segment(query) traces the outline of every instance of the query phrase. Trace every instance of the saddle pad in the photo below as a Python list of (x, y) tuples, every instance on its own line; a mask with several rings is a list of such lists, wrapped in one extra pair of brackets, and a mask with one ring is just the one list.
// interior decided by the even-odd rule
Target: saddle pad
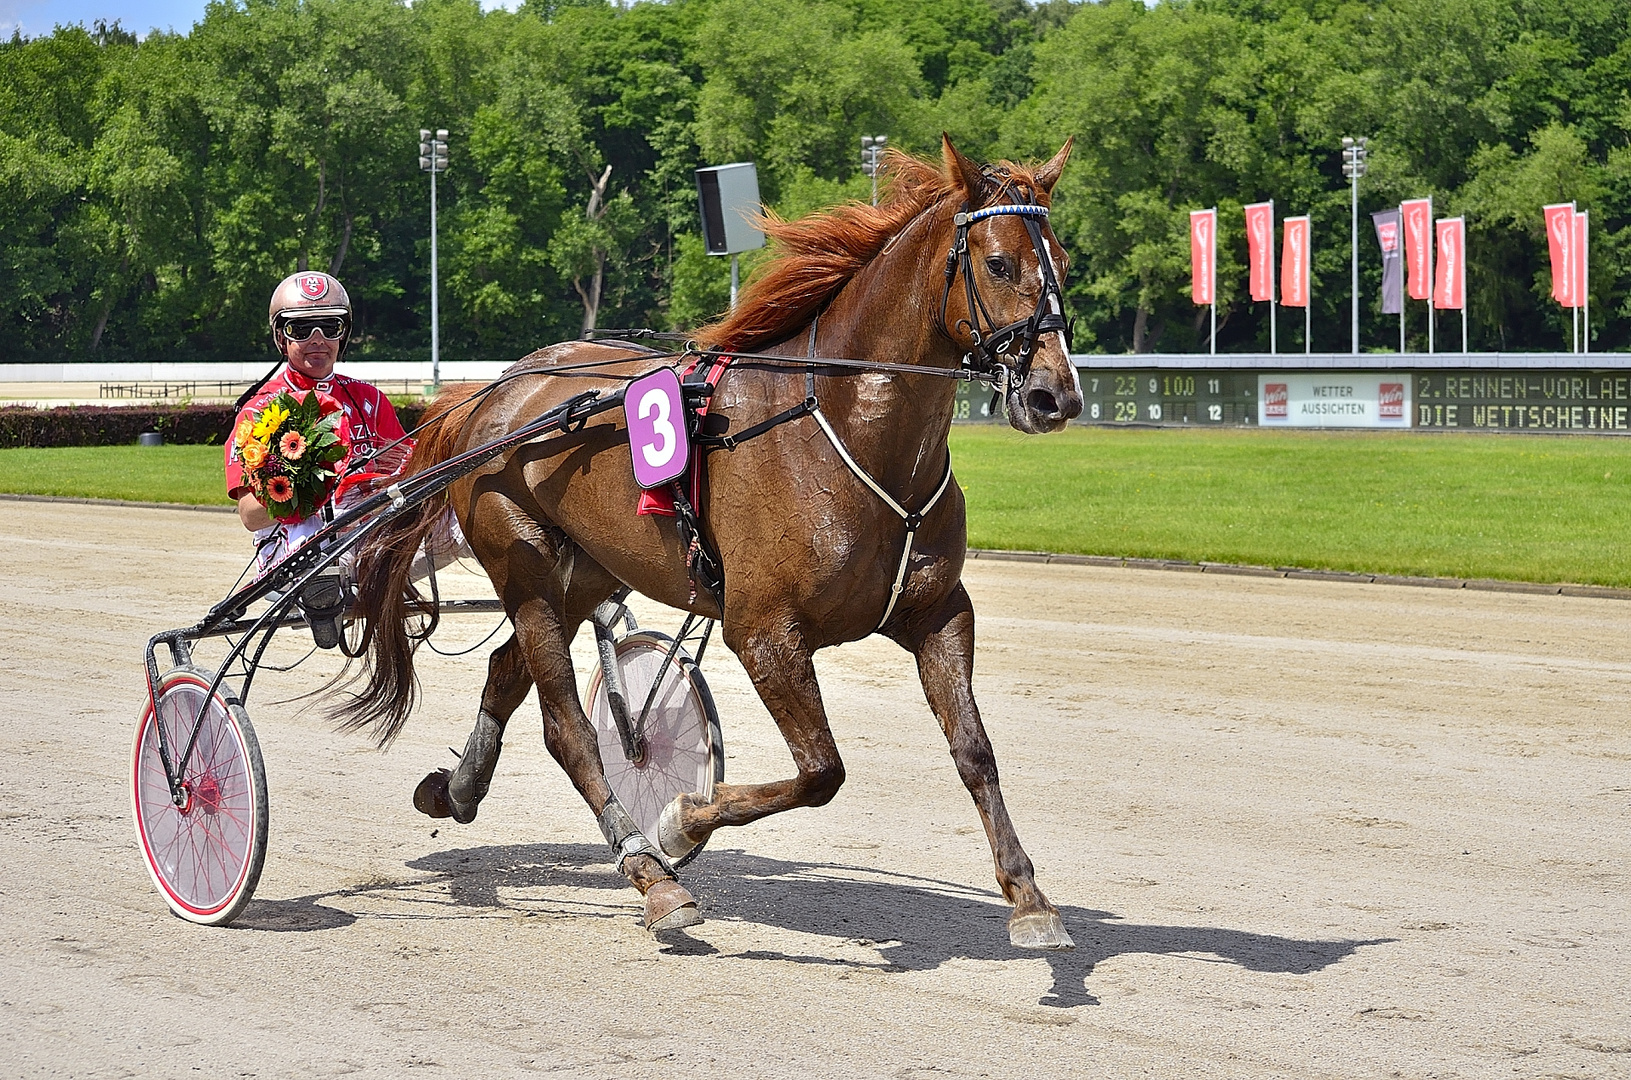
[[(642, 491), (636, 509), (636, 515), (676, 516), (672, 488), (666, 487)], [(700, 494), (701, 466), (704, 453), (694, 451), (686, 476), (689, 503), (694, 507), (699, 506)], [(727, 356), (720, 356), (715, 359), (708, 373), (707, 382), (716, 386), (732, 359)], [(689, 365), (682, 374), (682, 381), (694, 373), (702, 361), (699, 357)], [(696, 410), (696, 416), (706, 416), (711, 399), (705, 398)]]

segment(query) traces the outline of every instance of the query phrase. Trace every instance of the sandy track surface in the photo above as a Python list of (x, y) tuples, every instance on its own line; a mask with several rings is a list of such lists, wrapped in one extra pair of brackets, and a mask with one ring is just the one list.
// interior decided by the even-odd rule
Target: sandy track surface
[[(850, 779), (834, 803), (721, 834), (685, 876), (709, 921), (659, 942), (639, 928), (639, 897), (615, 876), (593, 820), (542, 747), (535, 703), (517, 713), (491, 795), (472, 826), (430, 822), (410, 808), (412, 786), (466, 737), (486, 654), (424, 663), (426, 703), (389, 754), (332, 731), (317, 708), (281, 702), (336, 668), (327, 656), (259, 685), (249, 707), (266, 755), (272, 805), (271, 847), (256, 900), (233, 929), (200, 929), (169, 916), (143, 870), (130, 827), (126, 772), (146, 636), (194, 620), (233, 583), (248, 550), (230, 516), (7, 502), (0, 532), (0, 1075), (15, 1076), (706, 1076), (1606, 1077), (1631, 1075), (1631, 730), (1631, 604), (1612, 601), (978, 561), (967, 574), (981, 619), (977, 685), (1018, 830), (1079, 946), (1073, 954), (1029, 955), (1009, 948), (985, 839), (903, 653), (877, 640), (822, 654), (817, 663)], [(721, 648), (705, 664), (724, 722), (731, 779), (772, 779), (791, 772), (788, 753), (734, 660)], [(476, 642), (493, 624), (473, 617), (444, 632), (446, 646)], [(303, 653), (292, 631), (273, 646), (284, 661)], [(676, 615), (643, 608), (643, 621), (672, 631)]]

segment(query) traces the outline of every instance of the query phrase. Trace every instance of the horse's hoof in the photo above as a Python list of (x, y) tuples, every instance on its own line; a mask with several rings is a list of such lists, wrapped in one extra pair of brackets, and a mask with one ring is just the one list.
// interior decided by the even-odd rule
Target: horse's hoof
[(468, 824), (476, 818), (477, 804), (465, 805), (452, 798), (449, 788), (450, 771), (444, 768), (428, 774), (416, 788), (412, 802), (416, 809), (430, 817), (440, 819), (451, 818), (459, 824)]
[(675, 880), (664, 879), (651, 886), (645, 894), (646, 926), (649, 931), (654, 932), (673, 930), (695, 925), (703, 922), (697, 903), (688, 891)]
[(1009, 919), (1010, 942), (1016, 948), (1044, 950), (1070, 950), (1075, 948), (1074, 942), (1066, 930), (1058, 913), (1053, 911), (1041, 911), (1022, 914), (1017, 913)]
[(664, 807), (660, 815), (657, 829), (658, 835), (658, 843), (665, 856), (672, 860), (677, 860), (686, 856), (697, 846), (697, 842), (688, 838), (680, 828), (680, 823), (686, 795), (681, 794)]
[(439, 819), (452, 817), (453, 813), (448, 794), (449, 769), (437, 769), (425, 777), (418, 785), (413, 796), (413, 804), (416, 810), (430, 817)]

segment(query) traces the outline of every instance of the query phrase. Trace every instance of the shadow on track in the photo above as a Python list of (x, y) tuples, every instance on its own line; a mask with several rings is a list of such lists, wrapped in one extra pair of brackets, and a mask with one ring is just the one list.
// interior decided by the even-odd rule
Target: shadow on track
[[(1052, 985), (1038, 1003), (1062, 1008), (1099, 1003), (1086, 989), (1087, 977), (1101, 960), (1124, 954), (1166, 954), (1234, 964), (1259, 973), (1309, 974), (1337, 963), (1364, 947), (1395, 939), (1304, 940), (1216, 927), (1130, 924), (1109, 912), (1062, 904), (1060, 910), (1078, 946), (1074, 952), (1036, 953), (1009, 946), (1005, 926), (1009, 910), (995, 892), (946, 881), (845, 864), (785, 861), (732, 850), (709, 850), (684, 876), (709, 918), (759, 924), (831, 939), (834, 948), (801, 953), (757, 949), (731, 954), (737, 959), (768, 960), (894, 972), (930, 970), (953, 958), (1000, 961), (1043, 958), (1052, 970)], [(332, 893), (328, 897), (398, 898), (407, 903), (434, 902), (438, 910), (418, 917), (460, 918), (445, 908), (548, 911), (563, 916), (637, 919), (638, 902), (622, 877), (607, 866), (604, 847), (537, 844), (451, 849), (414, 860), (406, 865), (432, 876), (402, 883), (374, 883)], [(281, 901), (255, 901), (238, 925), (262, 930), (315, 930), (347, 926), (355, 917), (320, 903), (317, 896)], [(718, 955), (707, 941), (679, 932), (661, 936), (662, 951), (682, 955)], [(605, 904), (567, 895), (584, 889), (610, 893)], [(854, 960), (854, 950), (841, 945), (874, 949), (879, 960)]]

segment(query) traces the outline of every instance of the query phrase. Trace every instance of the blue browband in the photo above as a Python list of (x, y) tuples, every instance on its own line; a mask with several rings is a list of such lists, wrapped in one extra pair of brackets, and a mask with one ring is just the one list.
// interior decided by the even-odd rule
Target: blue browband
[(973, 223), (988, 217), (1011, 214), (1047, 218), (1049, 214), (1048, 207), (1034, 204), (1004, 204), (989, 207), (972, 212), (960, 212), (954, 216), (954, 224), (960, 226)]

